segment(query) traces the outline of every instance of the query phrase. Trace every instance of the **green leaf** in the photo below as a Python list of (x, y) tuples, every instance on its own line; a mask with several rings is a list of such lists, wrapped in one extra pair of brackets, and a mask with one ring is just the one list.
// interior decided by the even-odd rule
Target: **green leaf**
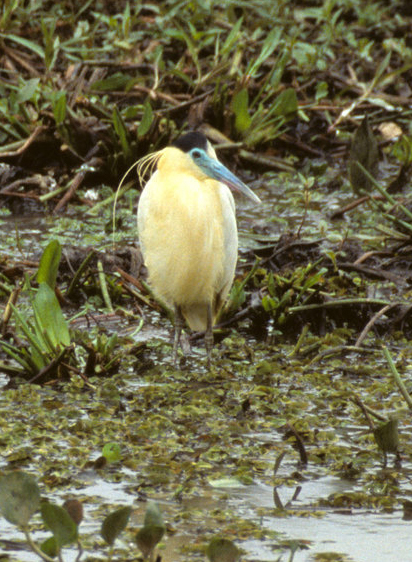
[(394, 418), (387, 421), (379, 425), (378, 427), (374, 429), (374, 434), (375, 440), (380, 449), (385, 453), (397, 453), (399, 446), (398, 419)]
[(128, 140), (128, 136), (127, 129), (123, 120), (116, 106), (115, 106), (113, 110), (112, 116), (112, 120), (114, 128), (126, 157), (130, 154), (130, 148)]
[(236, 43), (239, 39), (238, 34), (239, 36), (240, 29), (243, 23), (243, 17), (241, 17), (235, 24), (226, 39), (221, 49), (222, 56), (226, 55), (232, 55), (233, 49)]
[(109, 463), (119, 461), (121, 457), (121, 448), (119, 444), (115, 442), (113, 442), (105, 444), (102, 450), (102, 456), (106, 458), (106, 459)]
[(67, 108), (67, 96), (65, 91), (62, 91), (57, 93), (57, 94), (54, 98), (52, 105), (53, 113), (55, 120), (57, 126), (61, 125), (64, 121), (66, 116)]
[(58, 554), (59, 550), (57, 546), (56, 540), (54, 536), (52, 536), (47, 539), (41, 543), (40, 548), (43, 553), (52, 558), (56, 557)]
[(148, 100), (144, 104), (144, 112), (140, 123), (137, 130), (137, 134), (139, 138), (144, 136), (150, 129), (154, 118), (153, 111)]
[(46, 365), (42, 358), (39, 364), (37, 361), (38, 355), (34, 358), (27, 349), (19, 347), (19, 348), (11, 345), (4, 341), (1, 346), (2, 350), (8, 355), (16, 361), (27, 373), (37, 374), (38, 371)]
[(138, 547), (141, 551), (143, 555), (144, 559), (148, 559), (156, 546), (160, 541), (164, 534), (165, 530), (165, 526), (148, 525), (150, 526), (145, 526), (138, 531), (135, 536), (135, 540)]
[(38, 44), (22, 37), (12, 34), (8, 34), (0, 33), (0, 37), (6, 39), (11, 40), (21, 45), (35, 53), (36, 53), (43, 61), (45, 57), (45, 53), (42, 47)]
[(56, 547), (58, 551), (65, 545), (71, 544), (77, 540), (78, 534), (78, 528), (74, 521), (67, 511), (63, 507), (47, 502), (41, 502), (41, 512), (42, 518), (45, 524), (52, 532), (56, 543)]
[(131, 76), (120, 73), (116, 73), (111, 76), (105, 79), (95, 81), (92, 85), (92, 88), (95, 90), (101, 91), (124, 90), (131, 81), (132, 80)]
[(274, 102), (275, 106), (275, 115), (286, 116), (292, 113), (296, 113), (298, 109), (298, 102), (295, 90), (292, 88), (287, 88), (278, 95)]
[(149, 557), (158, 543), (159, 543), (164, 534), (166, 529), (160, 509), (156, 502), (149, 502), (145, 514), (143, 527), (136, 533), (135, 540), (138, 547), (141, 551), (145, 559)]
[(127, 506), (119, 509), (108, 515), (105, 519), (102, 524), (101, 531), (101, 536), (109, 545), (113, 545), (115, 540), (118, 536), (126, 527), (128, 523), (132, 510), (131, 506)]
[(23, 103), (27, 101), (32, 100), (39, 84), (41, 78), (33, 78), (26, 81), (23, 87), (18, 90), (16, 97), (16, 101), (19, 103)]
[(268, 295), (264, 295), (261, 302), (263, 309), (267, 312), (272, 312), (278, 309), (279, 307), (279, 303), (277, 299), (273, 298)]
[(240, 553), (239, 549), (237, 548), (231, 540), (223, 538), (214, 537), (211, 540), (207, 548), (206, 553), (210, 561), (211, 562), (235, 562), (239, 559)]
[(38, 336), (43, 338), (44, 346), (49, 343), (55, 351), (61, 345), (66, 346), (70, 346), (70, 336), (67, 323), (64, 317), (54, 291), (50, 288), (48, 284), (44, 282), (40, 284), (33, 303), (33, 309), (35, 316), (37, 330), (39, 331)]
[(123, 113), (124, 119), (129, 120), (135, 120), (139, 117), (141, 112), (140, 107), (142, 106), (128, 106), (128, 107), (124, 109)]
[(129, 2), (128, 2), (125, 7), (123, 14), (122, 21), (122, 31), (124, 36), (128, 38), (130, 31), (131, 19), (130, 6)]
[(34, 477), (22, 471), (17, 471), (6, 474), (0, 478), (0, 512), (9, 522), (21, 527), (25, 527), (32, 516), (38, 509), (40, 502), (40, 490)]
[(246, 74), (253, 77), (257, 72), (259, 68), (265, 61), (274, 51), (278, 45), (281, 39), (283, 34), (283, 30), (281, 26), (275, 26), (272, 30), (267, 36), (263, 45), (260, 53), (256, 59), (255, 58), (246, 71)]
[(375, 75), (373, 79), (373, 84), (375, 85), (379, 83), (381, 78), (381, 77), (387, 69), (389, 65), (391, 57), (392, 57), (392, 52), (393, 51), (389, 50), (384, 58), (380, 63), (378, 67)]
[(316, 284), (320, 282), (322, 282), (324, 275), (328, 272), (328, 268), (321, 268), (320, 270), (312, 275), (308, 275), (310, 276), (305, 280), (304, 284), (299, 293), (299, 296), (305, 293), (308, 289), (312, 287)]
[(61, 257), (61, 243), (57, 240), (51, 240), (45, 249), (41, 257), (37, 275), (37, 280), (39, 284), (43, 283), (47, 283), (52, 290), (55, 288), (59, 265)]
[(321, 81), (316, 84), (316, 89), (315, 98), (318, 103), (321, 99), (327, 98), (329, 94), (329, 90), (328, 83), (324, 81)]
[(143, 527), (154, 526), (165, 527), (160, 509), (157, 502), (149, 502), (146, 510)]
[[(42, 368), (46, 365), (46, 361), (44, 357), (44, 353), (47, 353), (48, 349), (44, 344), (43, 338), (39, 339), (37, 334), (32, 327), (23, 317), (14, 305), (10, 303), (11, 308), (19, 326), (23, 332), (31, 346), (31, 354), (27, 359), (31, 359), (38, 369)], [(8, 351), (12, 351), (10, 347)], [(23, 357), (23, 349), (21, 354)]]
[(242, 282), (236, 279), (233, 284), (231, 290), (230, 289), (229, 304), (230, 310), (235, 311), (239, 309), (246, 299), (246, 294), (244, 288), (244, 286)]
[(251, 119), (248, 112), (248, 107), (249, 101), (248, 96), (248, 92), (246, 87), (235, 94), (232, 100), (231, 104), (231, 108), (235, 116), (235, 127), (237, 132), (242, 133), (246, 132), (249, 128), (251, 124)]
[(356, 193), (363, 194), (364, 190), (371, 190), (373, 186), (372, 182), (360, 168), (358, 162), (374, 177), (377, 175), (379, 162), (379, 151), (377, 142), (369, 123), (366, 115), (361, 124), (354, 134), (351, 146), (349, 158), (349, 175), (351, 184), (353, 189)]

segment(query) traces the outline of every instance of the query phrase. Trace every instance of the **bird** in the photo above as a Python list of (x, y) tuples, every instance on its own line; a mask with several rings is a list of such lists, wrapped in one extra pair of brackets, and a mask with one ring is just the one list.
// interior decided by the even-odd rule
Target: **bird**
[(204, 339), (207, 356), (207, 365), (210, 371), (213, 342), (213, 326), (233, 283), (238, 252), (238, 237), (233, 192), (240, 192), (256, 203), (261, 202), (258, 196), (217, 159), (215, 150), (204, 134), (198, 131), (190, 131), (176, 139), (170, 146), (146, 156), (137, 162), (137, 169), (141, 183), (149, 168), (152, 173), (141, 193), (138, 204), (137, 221), (139, 240), (144, 262), (148, 272), (148, 283), (156, 296), (174, 311), (173, 364), (177, 366), (179, 345), (185, 321), (191, 330), (205, 332)]

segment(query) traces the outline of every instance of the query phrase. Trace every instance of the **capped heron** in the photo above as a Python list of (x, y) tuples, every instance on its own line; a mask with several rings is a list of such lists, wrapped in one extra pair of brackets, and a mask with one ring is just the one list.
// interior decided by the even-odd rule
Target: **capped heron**
[(214, 149), (204, 135), (198, 132), (189, 132), (179, 138), (169, 147), (144, 157), (137, 165), (139, 177), (157, 164), (157, 168), (143, 189), (138, 206), (138, 229), (142, 253), (148, 272), (148, 281), (155, 294), (167, 304), (174, 308), (175, 316), (173, 358), (176, 366), (181, 333), (185, 320), (192, 330), (205, 332), (205, 343), (208, 367), (210, 368), (213, 339), (212, 329), (219, 311), (227, 296), (233, 282), (238, 250), (238, 240), (234, 201), (231, 190), (242, 193), (255, 202), (261, 201), (247, 186), (218, 161)]

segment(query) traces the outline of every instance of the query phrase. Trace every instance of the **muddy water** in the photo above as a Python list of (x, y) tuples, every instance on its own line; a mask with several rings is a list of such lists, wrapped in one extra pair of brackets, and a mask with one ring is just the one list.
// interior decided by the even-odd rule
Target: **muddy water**
[[(412, 559), (411, 522), (403, 520), (403, 511), (398, 507), (388, 514), (382, 510), (359, 509), (337, 510), (323, 508), (318, 505), (331, 494), (349, 492), (357, 488), (348, 480), (326, 475), (320, 469), (308, 467), (314, 471), (307, 474), (300, 493), (284, 513), (280, 515), (274, 509), (273, 488), (257, 479), (253, 485), (224, 488), (217, 490), (207, 485), (199, 490), (200, 495), (199, 502), (211, 511), (225, 502), (242, 517), (261, 524), (265, 528), (279, 532), (285, 540), (295, 539), (306, 542), (309, 550), (298, 550), (294, 557), (294, 562), (309, 562), (314, 560), (317, 553), (334, 552), (347, 557), (342, 559), (337, 555), (328, 560), (348, 560), (356, 562), (407, 562)], [(302, 206), (291, 205), (289, 196), (283, 188), (268, 187), (264, 205), (258, 210), (243, 202), (239, 202), (241, 235), (241, 244), (246, 247), (250, 242), (248, 232), (252, 222), (269, 225), (266, 229), (267, 235), (275, 237), (285, 229), (285, 224), (292, 229), (302, 222)], [(108, 504), (133, 504), (136, 508), (135, 520), (144, 512), (144, 504), (136, 505), (135, 497), (127, 491), (127, 487), (134, 481), (135, 475), (121, 468), (122, 483), (107, 482), (92, 472), (84, 475), (83, 485), (75, 492), (90, 505), (97, 499)], [(28, 562), (37, 561), (38, 557), (26, 551), (24, 546), (18, 546), (22, 539), (22, 534), (4, 520), (0, 518), (0, 554), (7, 552), (15, 562)], [(289, 552), (281, 552), (276, 548), (276, 541), (247, 539), (238, 542), (246, 552), (245, 560), (265, 562), (285, 561), (289, 559)], [(37, 219), (17, 221), (24, 255), (31, 255), (38, 250), (36, 241), (43, 237), (48, 228)], [(166, 538), (162, 558), (163, 562), (174, 562), (186, 560), (176, 552), (183, 542), (195, 542), (198, 538), (192, 530), (188, 529), (183, 540), (181, 535)], [(158, 319), (152, 327), (148, 322), (135, 337), (136, 342), (154, 339), (168, 340), (169, 336), (167, 321)], [(305, 227), (319, 235), (325, 235), (325, 215), (315, 201), (305, 219)], [(96, 536), (100, 527), (90, 510), (80, 531), (85, 535)], [(158, 499), (166, 521), (179, 508), (178, 504), (164, 498)], [(344, 194), (339, 201), (334, 194), (330, 196), (328, 211), (351, 198), (349, 194)], [(293, 496), (294, 489), (286, 487), (276, 490), (284, 503)], [(65, 548), (65, 560), (71, 562), (76, 559), (77, 552)], [(3, 231), (10, 231), (11, 225), (16, 223), (15, 219), (6, 219), (0, 226)], [(138, 391), (136, 382), (130, 381), (130, 392)], [(406, 486), (401, 493), (410, 498), (412, 491)], [(61, 499), (59, 491), (50, 497), (60, 503)], [(47, 535), (35, 532), (34, 538), (39, 541)], [(404, 463), (403, 470), (412, 473), (412, 467)], [(6, 383), (7, 377), (0, 377), (0, 387)], [(0, 461), (0, 470), (7, 466), (6, 462)], [(309, 517), (311, 511), (320, 513)], [(381, 469), (378, 465), (374, 468), (378, 473)]]
[[(407, 562), (411, 560), (411, 522), (403, 520), (401, 510), (396, 510), (392, 513), (375, 512), (367, 510), (353, 510), (342, 513), (335, 511), (326, 511), (321, 517), (302, 517), (293, 515), (294, 510), (310, 509), (310, 505), (332, 493), (353, 490), (351, 483), (337, 478), (326, 477), (312, 480), (303, 484), (298, 500), (294, 502), (294, 509), (288, 509), (286, 517), (271, 516), (266, 510), (273, 508), (273, 489), (262, 484), (226, 489), (230, 496), (228, 503), (244, 517), (255, 521), (260, 520), (264, 527), (281, 533), (283, 539), (304, 541), (309, 549), (296, 551), (293, 561), (298, 562), (309, 562), (315, 560), (317, 553), (336, 553), (336, 557), (331, 557), (327, 560), (362, 562)], [(79, 491), (79, 497), (124, 505), (133, 503), (134, 498), (124, 490), (125, 482), (117, 484), (107, 482), (90, 474), (94, 481)], [(24, 545), (16, 549), (23, 535), (3, 519), (0, 523), (0, 552), (12, 556), (11, 560), (18, 562), (33, 562), (38, 560), (37, 556), (25, 550)], [(279, 560), (279, 552), (270, 541), (251, 539), (238, 543), (246, 552), (245, 560), (264, 562), (274, 562)], [(178, 554), (178, 550), (184, 543), (196, 542), (196, 536), (189, 532), (182, 536), (166, 538), (162, 558), (163, 562), (186, 559)], [(204, 488), (204, 498), (199, 498), (198, 502), (212, 510), (220, 506), (221, 502), (209, 488)], [(100, 529), (86, 513), (86, 519), (81, 528), (82, 535), (97, 535)], [(159, 504), (166, 518), (177, 506), (169, 501)], [(74, 562), (78, 553), (66, 547), (63, 558), (68, 562)], [(144, 508), (142, 504), (132, 516), (136, 521), (143, 518)], [(37, 541), (43, 540), (48, 534), (36, 532), (32, 534)], [(286, 490), (284, 498), (291, 495), (291, 490)], [(289, 556), (285, 554), (280, 559), (286, 562)], [(260, 508), (265, 508), (266, 514), (261, 516)], [(132, 476), (125, 471), (125, 481)]]
[[(329, 510), (319, 517), (305, 517), (293, 515), (294, 510), (304, 510), (332, 493), (353, 491), (354, 487), (350, 482), (336, 478), (324, 477), (304, 483), (297, 501), (293, 502), (294, 509), (289, 509), (287, 517), (264, 517), (264, 525), (271, 529), (281, 532), (289, 539), (307, 541), (308, 550), (299, 550), (295, 553), (294, 562), (313, 562), (316, 553), (332, 552), (346, 555), (348, 560), (359, 562), (395, 562), (412, 560), (411, 547), (411, 522), (403, 520), (403, 510), (396, 510), (391, 513), (358, 509), (335, 511)], [(273, 508), (273, 491), (269, 486), (259, 485), (233, 493), (233, 500), (241, 510), (249, 510), (251, 516), (258, 507)], [(259, 541), (246, 541), (243, 545), (256, 560), (271, 562), (277, 559), (272, 551)], [(289, 490), (288, 497), (292, 495)]]

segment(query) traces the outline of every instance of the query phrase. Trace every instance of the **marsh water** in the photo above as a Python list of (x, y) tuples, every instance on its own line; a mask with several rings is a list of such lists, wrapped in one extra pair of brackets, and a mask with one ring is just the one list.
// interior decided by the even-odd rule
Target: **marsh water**
[[(196, 501), (203, 506), (207, 505), (210, 510), (219, 508), (223, 500), (227, 502), (245, 518), (261, 521), (262, 525), (279, 533), (282, 539), (299, 541), (306, 544), (307, 549), (297, 550), (293, 559), (297, 562), (309, 562), (315, 560), (336, 560), (362, 562), (406, 562), (411, 559), (410, 548), (411, 544), (410, 531), (411, 522), (404, 518), (402, 508), (389, 513), (371, 509), (329, 510), (317, 516), (296, 516), (291, 509), (283, 516), (269, 514), (273, 507), (273, 488), (257, 483), (249, 486), (230, 487), (224, 491), (225, 500), (219, 499), (223, 492), (217, 493), (208, 486), (199, 492), (205, 494)], [(315, 502), (337, 491), (342, 492), (353, 490), (353, 483), (338, 478), (318, 477), (314, 474), (303, 486), (298, 500), (294, 504), (297, 510), (308, 508)], [(95, 477), (94, 482), (87, 484), (79, 492), (79, 497), (97, 499), (108, 503), (133, 504), (136, 498), (125, 490), (125, 484), (108, 483), (103, 479)], [(1, 523), (3, 554), (9, 554), (12, 561), (31, 562), (40, 559), (34, 554), (16, 547), (23, 536), (12, 526), (3, 519)], [(246, 554), (243, 559), (264, 562), (279, 561), (280, 554), (276, 543), (257, 539), (245, 539), (240, 543)], [(162, 558), (165, 562), (189, 559), (178, 555), (176, 550), (183, 544), (197, 539), (190, 532), (182, 536), (173, 536), (165, 542)], [(82, 527), (82, 534), (98, 534), (99, 526), (93, 521), (88, 522), (86, 513), (86, 520)], [(167, 521), (168, 512), (174, 512), (170, 502), (166, 501), (160, 505)], [(65, 549), (65, 560), (72, 562), (76, 559), (78, 552)], [(143, 517), (144, 507), (136, 507), (135, 518)], [(35, 538), (46, 538), (45, 532), (34, 534)], [(124, 482), (133, 477), (125, 471)], [(267, 510), (263, 518), (259, 513), (260, 508)], [(287, 496), (294, 490), (284, 490)], [(287, 560), (289, 556), (282, 556), (281, 560)], [(324, 558), (316, 557), (321, 554)]]
[[(269, 346), (244, 336), (239, 344), (233, 334), (221, 344), (229, 350), (222, 369), (211, 380), (205, 375), (203, 350), (200, 343), (183, 375), (173, 372), (170, 359), (170, 324), (163, 314), (147, 313), (141, 330), (133, 336), (135, 344), (147, 343), (151, 366), (137, 376), (133, 368), (117, 373), (113, 381), (93, 378), (93, 392), (76, 383), (42, 387), (19, 382), (15, 389), (7, 389), (8, 377), (0, 377), (0, 424), (4, 443), (0, 469), (20, 468), (36, 473), (48, 498), (61, 504), (68, 494), (84, 502), (85, 516), (80, 535), (85, 537), (85, 559), (105, 559), (102, 543), (98, 536), (103, 511), (122, 505), (133, 505), (132, 527), (141, 524), (147, 499), (157, 500), (170, 529), (159, 550), (163, 562), (203, 559), (200, 550), (187, 550), (188, 545), (199, 545), (199, 536), (206, 528), (209, 536), (219, 533), (218, 520), (243, 552), (243, 561), (308, 561), (395, 562), (412, 560), (411, 524), (401, 502), (412, 497), (412, 466), (406, 452), (400, 466), (395, 466), (391, 454), (386, 468), (362, 418), (344, 407), (353, 391), (365, 402), (374, 395), (374, 407), (385, 414), (403, 406), (393, 385), (383, 387), (388, 375), (382, 360), (371, 359), (368, 372), (368, 357), (361, 354), (326, 360), (308, 376), (307, 361), (292, 356), (295, 341), (278, 341)], [(232, 401), (241, 403), (247, 388), (255, 418), (245, 422), (240, 415), (228, 418), (237, 431), (236, 442), (246, 440), (252, 444), (247, 472), (240, 474), (233, 468), (242, 464), (236, 458), (225, 476), (225, 465), (207, 457), (201, 478), (184, 493), (185, 473), (177, 480), (169, 473), (162, 489), (161, 479), (142, 486), (142, 480), (153, 478), (146, 466), (143, 478), (133, 460), (133, 440), (116, 416), (133, 408), (134, 400), (146, 393), (147, 415), (161, 395), (171, 392), (184, 396), (179, 408), (201, 408), (195, 382), (201, 390), (210, 384), (217, 392), (233, 393)], [(258, 242), (276, 240), (285, 229), (295, 230), (302, 223), (302, 236), (307, 239), (323, 238), (326, 245), (335, 243), (357, 229), (363, 217), (332, 225), (325, 214), (352, 198), (352, 193), (311, 193), (311, 203), (305, 203), (301, 185), (291, 183), (281, 189), (270, 182), (260, 190), (265, 202), (260, 210), (240, 201), (241, 244), (244, 249), (257, 243), (249, 234), (252, 225), (264, 225)], [(63, 227), (57, 227), (58, 219), (39, 217), (20, 218), (0, 217), (0, 229), (12, 239), (11, 230), (18, 232), (21, 259), (37, 256), (50, 235), (88, 245), (98, 222), (94, 219), (79, 230), (84, 218), (63, 219)], [(25, 548), (22, 534), (2, 518), (0, 522), (0, 554), (6, 559), (23, 562), (39, 560)], [(165, 463), (173, 418), (183, 413), (168, 406), (165, 397), (163, 409), (155, 415), (169, 417), (168, 429), (147, 437), (146, 449), (153, 465)], [(308, 447), (316, 449), (304, 465), (282, 430), (286, 421), (298, 425), (300, 419), (305, 422), (300, 429), (310, 435)], [(101, 471), (92, 466), (106, 440), (122, 443), (124, 461)], [(130, 559), (131, 537), (127, 535), (119, 541), (116, 560)], [(407, 418), (402, 417), (400, 433), (405, 450), (409, 451), (411, 427)], [(117, 319), (108, 329), (123, 335), (133, 331), (133, 323)], [(209, 437), (188, 424), (192, 448)], [(276, 408), (264, 415), (265, 396), (279, 399), (279, 421)], [(33, 538), (39, 542), (47, 535), (35, 520)], [(97, 231), (96, 246), (108, 248), (107, 236)], [(64, 560), (75, 561), (78, 553), (75, 549), (65, 548)], [(242, 359), (244, 345), (254, 348), (254, 359)], [(3, 437), (12, 430), (19, 436), (14, 442)], [(233, 456), (246, 454), (234, 445)], [(329, 397), (328, 386), (340, 393)], [(281, 453), (286, 453), (282, 461), (273, 469)], [(73, 454), (73, 464), (67, 463), (67, 455)], [(366, 239), (371, 233), (369, 225), (364, 234)], [(99, 425), (97, 438), (92, 425)], [(142, 423), (132, 418), (132, 426)], [(224, 422), (220, 427), (224, 441)], [(327, 447), (333, 442), (333, 454)], [(126, 238), (134, 239), (131, 230)], [(191, 462), (200, 462), (197, 455)]]

